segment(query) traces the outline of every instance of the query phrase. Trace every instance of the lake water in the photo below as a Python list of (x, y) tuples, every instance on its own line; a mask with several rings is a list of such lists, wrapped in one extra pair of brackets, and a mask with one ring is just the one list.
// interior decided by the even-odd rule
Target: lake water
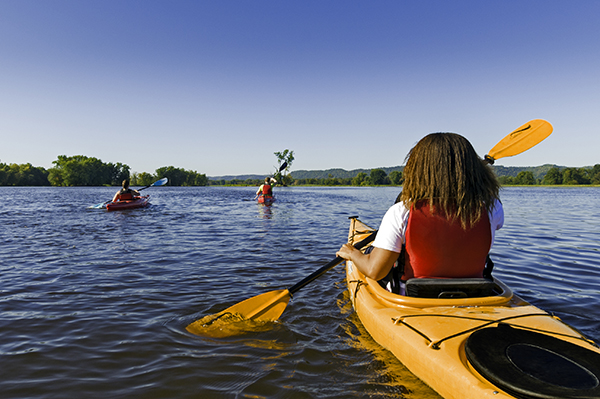
[[(86, 207), (110, 199), (117, 188), (0, 188), (0, 398), (136, 398), (140, 397), (163, 398), (430, 398), (438, 396), (408, 372), (390, 353), (380, 348), (366, 333), (350, 306), (341, 265), (296, 293), (279, 321), (257, 331), (226, 338), (199, 337), (185, 332), (186, 324), (260, 293), (289, 287), (335, 257), (335, 252), (347, 238), (348, 216), (359, 215), (364, 222), (376, 227), (400, 190), (396, 188), (275, 188), (277, 202), (269, 208), (252, 201), (256, 188), (195, 188), (153, 187), (144, 192), (151, 195), (151, 207), (114, 213)], [(492, 253), (496, 274), (523, 298), (563, 319), (597, 342), (600, 338), (600, 188), (507, 188), (501, 192), (506, 214), (505, 228), (499, 231)]]

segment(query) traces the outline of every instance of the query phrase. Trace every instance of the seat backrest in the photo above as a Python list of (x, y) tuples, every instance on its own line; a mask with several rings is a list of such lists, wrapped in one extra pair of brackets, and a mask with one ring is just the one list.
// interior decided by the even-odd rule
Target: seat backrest
[(492, 296), (501, 291), (493, 281), (483, 278), (466, 278), (444, 279), (422, 278), (413, 278), (406, 281), (406, 290), (407, 296), (426, 298), (455, 298), (478, 297)]

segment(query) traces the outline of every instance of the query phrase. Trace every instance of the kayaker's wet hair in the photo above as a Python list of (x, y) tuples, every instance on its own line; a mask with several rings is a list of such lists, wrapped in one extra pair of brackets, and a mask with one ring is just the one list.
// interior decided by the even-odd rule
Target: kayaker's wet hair
[(409, 210), (417, 201), (428, 200), (432, 211), (436, 208), (442, 210), (453, 219), (458, 219), (464, 229), (468, 228), (478, 221), (484, 212), (489, 212), (499, 197), (499, 184), (492, 170), (477, 154), (469, 141), (462, 136), (454, 133), (432, 133), (420, 140), (410, 151), (406, 159), (406, 165), (403, 171), (404, 182), (402, 191), (399, 198)]
[(126, 189), (129, 187), (130, 183), (128, 179), (126, 179), (122, 181), (122, 187)]

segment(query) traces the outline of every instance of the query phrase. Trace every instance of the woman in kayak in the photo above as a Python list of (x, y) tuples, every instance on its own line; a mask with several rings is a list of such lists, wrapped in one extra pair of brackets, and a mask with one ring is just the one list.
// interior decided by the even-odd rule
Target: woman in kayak
[(129, 183), (130, 185), (129, 179), (125, 179), (122, 183), (122, 189), (117, 192), (114, 197), (112, 201), (112, 202), (116, 202), (120, 200), (131, 200), (135, 198), (133, 197), (140, 196), (140, 193), (136, 190), (134, 190), (129, 188)]
[(452, 133), (434, 133), (423, 137), (409, 153), (403, 173), (405, 179), (402, 191), (394, 205), (387, 211), (382, 221), (370, 253), (364, 254), (349, 244), (343, 245), (336, 255), (353, 262), (362, 273), (375, 280), (381, 280), (388, 275), (397, 261), (400, 284), (399, 292), (403, 294), (404, 282), (411, 278), (459, 278), (482, 277), (496, 230), (502, 227), (504, 218), (503, 208), (499, 200), (499, 184), (493, 172), (478, 156), (469, 141), (460, 135)]
[(259, 188), (256, 193), (256, 198), (260, 195), (270, 198), (273, 197), (272, 187), (271, 182), (272, 178), (266, 177), (264, 182)]

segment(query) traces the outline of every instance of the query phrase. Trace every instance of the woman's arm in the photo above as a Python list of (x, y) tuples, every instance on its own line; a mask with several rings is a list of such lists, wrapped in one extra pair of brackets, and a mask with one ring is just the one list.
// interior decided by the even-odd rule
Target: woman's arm
[(375, 280), (379, 280), (385, 277), (389, 273), (399, 256), (399, 253), (375, 247), (373, 249), (369, 254), (364, 254), (355, 248), (350, 244), (344, 244), (336, 254), (336, 255), (353, 262), (361, 273), (370, 278)]

